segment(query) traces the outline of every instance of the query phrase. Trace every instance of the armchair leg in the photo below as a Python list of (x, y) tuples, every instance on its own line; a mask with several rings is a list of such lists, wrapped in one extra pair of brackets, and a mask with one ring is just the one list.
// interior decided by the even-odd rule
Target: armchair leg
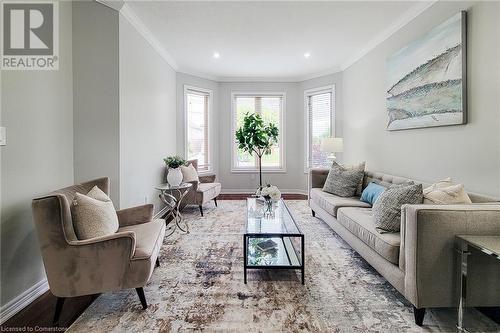
[(57, 297), (57, 299), (55, 311), (53, 320), (53, 324), (54, 326), (58, 326), (59, 324), (60, 315), (62, 311), (63, 306), (65, 299), (64, 297)]
[(217, 207), (217, 198), (215, 198), (213, 199), (216, 207)]
[(416, 307), (413, 307), (415, 323), (416, 325), (421, 326), (423, 325), (424, 316), (425, 316), (426, 309), (424, 308), (417, 309)]
[(314, 210), (311, 210), (313, 218), (314, 217), (315, 217), (316, 214)]
[(160, 262), (158, 257), (156, 260), (156, 264), (155, 265), (156, 267), (160, 267)]
[(203, 217), (203, 209), (202, 205), (199, 205), (199, 209), (202, 217)]
[(140, 288), (136, 288), (137, 293), (141, 302), (143, 309), (147, 309), (148, 306), (146, 300), (143, 288), (142, 287)]

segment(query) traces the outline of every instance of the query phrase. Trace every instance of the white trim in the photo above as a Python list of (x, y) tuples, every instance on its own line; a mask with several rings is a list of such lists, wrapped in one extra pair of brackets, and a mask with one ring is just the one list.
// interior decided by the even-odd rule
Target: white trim
[(373, 38), (362, 48), (341, 65), (340, 68), (343, 71), (351, 66), (379, 45), (385, 41), (402, 28), (408, 24), (422, 13), (433, 5), (438, 1), (436, 0), (430, 1), (420, 1), (404, 13), (394, 22), (388, 27), (378, 34)]
[(208, 155), (209, 169), (203, 171), (198, 174), (201, 175), (212, 173), (214, 168), (213, 165), (213, 153), (214, 149), (213, 142), (211, 126), (212, 121), (211, 117), (213, 108), (213, 90), (189, 85), (183, 85), (184, 97), (184, 157), (188, 160), (188, 132), (187, 127), (188, 127), (187, 104), (187, 91), (197, 91), (208, 94), (209, 98), (208, 109), (208, 123), (206, 127), (208, 130), (208, 136), (209, 140), (208, 145)]
[(332, 92), (331, 99), (332, 110), (331, 119), (331, 136), (334, 137), (336, 130), (335, 126), (336, 124), (336, 88), (335, 84), (330, 85), (308, 89), (304, 91), (304, 150), (304, 173), (309, 173), (310, 166), (309, 159), (309, 104), (308, 106), (309, 97), (316, 93), (325, 92)]
[[(221, 194), (254, 194), (256, 191), (256, 189), (222, 189)], [(300, 194), (307, 195), (307, 190), (299, 189), (280, 189), (281, 194)]]
[(2, 324), (19, 312), (34, 301), (39, 297), (49, 290), (48, 280), (46, 279), (40, 281), (16, 297), (1, 307), (0, 312), (0, 324)]
[(166, 50), (161, 43), (147, 27), (126, 2), (119, 11), (122, 16), (136, 29), (138, 33), (142, 35), (143, 37), (162, 58), (176, 71), (179, 69), (178, 65), (174, 59)]
[(231, 139), (231, 164), (230, 173), (258, 173), (258, 167), (252, 168), (243, 168), (235, 166), (235, 161), (236, 141), (234, 138), (234, 133), (236, 132), (235, 123), (235, 97), (238, 96), (260, 97), (271, 96), (281, 96), (282, 102), (280, 113), (279, 142), (281, 152), (280, 157), (280, 161), (281, 167), (278, 168), (274, 167), (262, 167), (262, 173), (286, 173), (286, 152), (285, 145), (286, 139), (285, 128), (286, 92), (260, 91), (257, 92), (253, 91), (231, 91), (231, 131), (230, 135)]

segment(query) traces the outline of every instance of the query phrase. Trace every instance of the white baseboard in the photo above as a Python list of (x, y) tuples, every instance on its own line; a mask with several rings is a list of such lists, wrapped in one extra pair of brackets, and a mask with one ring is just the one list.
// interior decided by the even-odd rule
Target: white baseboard
[[(221, 194), (254, 194), (256, 190), (257, 189), (226, 189), (222, 188)], [(296, 189), (280, 189), (281, 193), (286, 194), (300, 194), (307, 195), (307, 191), (306, 190)]]
[(39, 297), (49, 290), (48, 280), (46, 279), (40, 281), (7, 303), (1, 307), (0, 312), (0, 324), (2, 324), (27, 306), (34, 301)]

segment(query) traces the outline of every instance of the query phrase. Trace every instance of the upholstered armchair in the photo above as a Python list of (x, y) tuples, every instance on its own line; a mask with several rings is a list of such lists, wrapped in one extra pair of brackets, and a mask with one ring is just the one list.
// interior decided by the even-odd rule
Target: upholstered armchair
[[(214, 199), (215, 206), (217, 206), (217, 198), (221, 191), (221, 183), (215, 182), (216, 178), (216, 174), (205, 174), (203, 175), (199, 175), (199, 182), (191, 182), (193, 185), (189, 191), (186, 195), (181, 204), (181, 209), (190, 204), (198, 205), (200, 212), (201, 216), (203, 216), (203, 205)], [(197, 159), (187, 161), (187, 165), (192, 164), (197, 171), (198, 169), (198, 160)], [(168, 168), (166, 168), (165, 177), (166, 182), (166, 176), (168, 172)]]
[(39, 198), (34, 199), (32, 203), (33, 214), (46, 273), (51, 292), (58, 298), (53, 324), (57, 324), (65, 298), (135, 288), (141, 301), (143, 308), (148, 308), (143, 288), (151, 277), (155, 265), (159, 265), (158, 255), (165, 235), (165, 220), (153, 220), (153, 205), (145, 205), (117, 211), (119, 229), (115, 234), (78, 241), (73, 226), (70, 207), (76, 192), (87, 194), (96, 184), (104, 193), (109, 194), (110, 182), (108, 177), (95, 180), (61, 189)]

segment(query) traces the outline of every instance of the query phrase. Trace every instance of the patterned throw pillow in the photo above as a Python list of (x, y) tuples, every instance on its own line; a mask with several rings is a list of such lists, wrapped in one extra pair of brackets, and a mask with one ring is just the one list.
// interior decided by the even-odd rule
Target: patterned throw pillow
[(406, 186), (402, 185), (393, 185), (382, 193), (374, 204), (372, 210), (374, 221), (376, 228), (380, 233), (391, 232), (400, 232), (401, 216), (401, 207), (405, 204), (421, 204), (423, 200), (423, 191), (421, 183), (419, 184)]
[(71, 211), (74, 229), (76, 235), (79, 240), (83, 240), (91, 238), (104, 236), (116, 233), (119, 227), (118, 218), (111, 199), (101, 190), (96, 185), (85, 195), (80, 193), (76, 193), (71, 207)]
[(323, 187), (323, 191), (337, 195), (343, 197), (352, 197), (354, 196), (359, 185), (363, 180), (365, 164), (365, 161), (356, 166), (342, 166), (335, 162), (334, 161), (329, 172), (327, 178)]

